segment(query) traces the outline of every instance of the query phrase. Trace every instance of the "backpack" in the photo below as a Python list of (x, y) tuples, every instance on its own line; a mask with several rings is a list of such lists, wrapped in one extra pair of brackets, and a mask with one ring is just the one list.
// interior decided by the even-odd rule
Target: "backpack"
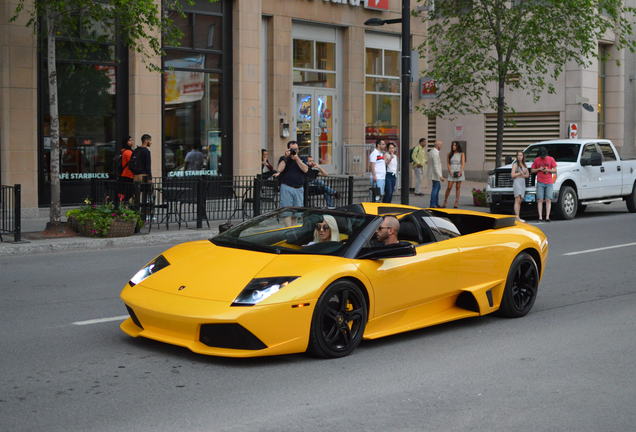
[(415, 162), (413, 155), (415, 150), (417, 147), (414, 146), (410, 151), (409, 154), (409, 162), (412, 164), (416, 163)]
[(120, 177), (125, 168), (129, 165), (130, 161), (127, 165), (122, 165), (122, 152), (119, 152), (113, 159), (113, 174), (116, 179)]
[(142, 169), (140, 158), (140, 149), (138, 146), (133, 152), (130, 159), (128, 164), (128, 168), (130, 169), (133, 174), (140, 174), (140, 173)]

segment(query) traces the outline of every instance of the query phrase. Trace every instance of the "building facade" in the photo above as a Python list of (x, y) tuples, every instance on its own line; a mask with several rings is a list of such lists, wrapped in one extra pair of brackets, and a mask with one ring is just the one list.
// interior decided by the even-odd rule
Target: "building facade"
[[(201, 0), (185, 7), (186, 17), (172, 15), (184, 35), (179, 46), (165, 46), (166, 56), (149, 60), (162, 68), (163, 73), (149, 71), (143, 60), (120, 43), (114, 31), (90, 25), (79, 34), (61, 35), (57, 41), (59, 92), (62, 203), (68, 205), (80, 203), (88, 194), (91, 180), (112, 176), (112, 161), (121, 144), (130, 134), (138, 145), (142, 134), (152, 135), (152, 175), (166, 177), (252, 175), (260, 172), (261, 149), (267, 149), (274, 165), (290, 139), (298, 140), (303, 155), (311, 155), (332, 174), (363, 175), (369, 147), (378, 137), (400, 144), (400, 102), (401, 52), (400, 23), (371, 28), (363, 23), (370, 18), (390, 19), (401, 18), (401, 0), (222, 0), (212, 3)], [(0, 0), (0, 183), (22, 185), (23, 214), (27, 216), (49, 206), (49, 162), (50, 146), (46, 75), (46, 48), (26, 24), (26, 16), (9, 23), (16, 4), (10, 0)], [(634, 155), (634, 58), (613, 51), (609, 40), (599, 46), (622, 59), (621, 66), (609, 61), (584, 71), (571, 67), (557, 85), (557, 95), (546, 95), (537, 105), (521, 94), (510, 94), (508, 100), (518, 113), (516, 127), (507, 131), (504, 154), (538, 139), (567, 136), (569, 123), (577, 123), (580, 138), (601, 135), (615, 140), (625, 154)], [(474, 179), (485, 178), (485, 172), (494, 166), (493, 113), (460, 117), (452, 121), (426, 118), (414, 108), (423, 101), (419, 76), (425, 60), (412, 61), (411, 146), (421, 137), (466, 141), (468, 161), (467, 174)], [(414, 17), (411, 22), (411, 43), (414, 48), (424, 41), (426, 25)], [(95, 32), (111, 32), (110, 42), (80, 55), (77, 46), (93, 46)], [(205, 155), (203, 167), (186, 167), (185, 155), (195, 147)], [(584, 102), (598, 108), (592, 113), (580, 109)]]

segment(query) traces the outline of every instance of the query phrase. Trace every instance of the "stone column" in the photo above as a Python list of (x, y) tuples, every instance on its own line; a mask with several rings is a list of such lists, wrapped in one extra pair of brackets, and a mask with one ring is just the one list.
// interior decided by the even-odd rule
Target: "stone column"
[(249, 2), (238, 1), (233, 4), (233, 107), (233, 161), (234, 175), (253, 175), (260, 172), (260, 125), (262, 112), (259, 87), (260, 77), (260, 66), (261, 8), (261, 0), (253, 0)]
[(613, 46), (608, 50), (610, 58), (606, 60), (605, 77), (605, 137), (599, 137), (612, 140), (619, 152), (623, 146), (625, 135), (625, 59), (624, 50), (618, 50)]
[(287, 16), (276, 15), (272, 17), (270, 50), (272, 63), (270, 82), (270, 92), (273, 109), (271, 117), (270, 130), (272, 134), (273, 150), (271, 161), (276, 166), (279, 157), (283, 154), (288, 140), (294, 137), (284, 138), (280, 137), (280, 122), (291, 123), (293, 110), (292, 100), (293, 80), (291, 75), (292, 53), (292, 22), (291, 17)]
[[(598, 61), (594, 57), (590, 66), (585, 69), (571, 61), (566, 67), (565, 76), (565, 120), (563, 127), (562, 136), (567, 136), (567, 132), (568, 124), (572, 122), (578, 124), (579, 138), (596, 138), (598, 126)], [(594, 112), (589, 112), (585, 110), (581, 106), (583, 102), (587, 102), (595, 108)]]
[(344, 33), (343, 44), (343, 57), (344, 63), (342, 79), (344, 83), (343, 94), (344, 98), (342, 106), (343, 112), (341, 117), (344, 121), (342, 133), (343, 155), (344, 165), (341, 172), (360, 175), (366, 171), (366, 154), (362, 146), (365, 142), (365, 127), (366, 121), (364, 116), (365, 100), (365, 32), (363, 27), (352, 26), (347, 28)]
[(0, 0), (0, 161), (1, 183), (6, 185), (21, 184), (23, 216), (37, 216), (38, 196), (37, 85), (37, 41), (32, 29), (26, 27), (31, 1), (25, 1), (25, 11), (12, 24), (8, 21), (14, 14), (16, 2), (5, 0)]

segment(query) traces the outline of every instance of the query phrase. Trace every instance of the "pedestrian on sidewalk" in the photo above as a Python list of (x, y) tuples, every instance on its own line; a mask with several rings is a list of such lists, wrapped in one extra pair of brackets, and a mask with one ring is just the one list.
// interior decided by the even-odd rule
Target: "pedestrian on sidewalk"
[(384, 197), (382, 202), (387, 203), (391, 203), (393, 194), (395, 188), (397, 176), (398, 159), (396, 153), (397, 148), (395, 142), (389, 142), (387, 149), (387, 153), (385, 153), (386, 173), (385, 190)]
[(429, 206), (431, 208), (438, 208), (439, 206), (438, 197), (441, 186), (441, 182), (445, 180), (442, 173), (442, 168), (440, 156), (440, 150), (442, 146), (442, 140), (436, 140), (433, 148), (429, 150), (429, 159), (428, 157), (429, 172), (432, 183), (431, 194)]
[(385, 141), (381, 139), (376, 139), (375, 148), (371, 153), (369, 157), (369, 167), (371, 175), (372, 202), (381, 202), (381, 199), (384, 194), (386, 175), (386, 164), (384, 160), (384, 154), (386, 149), (386, 145)]
[(511, 171), (511, 176), (513, 180), (514, 210), (516, 219), (521, 222), (526, 222), (520, 218), (520, 213), (521, 203), (525, 196), (526, 184), (526, 180), (530, 174), (526, 163), (524, 151), (517, 151), (515, 160), (512, 164)]
[(307, 177), (309, 187), (318, 193), (322, 193), (327, 207), (331, 209), (335, 208), (334, 198), (337, 198), (337, 191), (329, 186), (322, 180), (317, 178), (319, 176), (327, 177), (329, 174), (325, 169), (316, 163), (310, 154), (307, 158), (307, 165), (309, 169), (306, 175)]
[(419, 196), (424, 195), (424, 178), (427, 161), (427, 153), (426, 149), (427, 143), (427, 139), (423, 137), (419, 139), (418, 145), (413, 148), (410, 156), (415, 178), (415, 195)]
[(461, 186), (462, 183), (465, 179), (464, 173), (465, 161), (465, 154), (462, 149), (461, 144), (457, 141), (451, 141), (451, 149), (448, 155), (447, 161), (448, 175), (448, 185), (445, 194), (444, 202), (442, 206), (443, 208), (447, 207), (447, 202), (452, 190), (454, 184), (456, 191), (456, 198), (454, 204), (454, 208), (458, 208), (460, 198)]
[(152, 195), (152, 187), (151, 158), (150, 147), (152, 143), (152, 137), (148, 134), (143, 134), (141, 138), (141, 146), (136, 148), (132, 154), (129, 166), (134, 175), (133, 179), (135, 183), (138, 183), (141, 194), (141, 198), (137, 200), (140, 210), (140, 215), (143, 222), (146, 222), (150, 215), (151, 211), (151, 206), (150, 199)]
[[(536, 195), (538, 207), (539, 222), (550, 222), (551, 202), (553, 191), (554, 178), (557, 171), (557, 165), (555, 159), (549, 156), (545, 147), (541, 147), (538, 152), (538, 156), (534, 161), (531, 167), (532, 173), (536, 173)], [(545, 219), (543, 219), (543, 203), (545, 200)]]
[(134, 173), (130, 170), (129, 165), (133, 153), (134, 139), (129, 135), (124, 143), (123, 141), (120, 151), (120, 156), (117, 162), (118, 165), (115, 169), (119, 174), (117, 178), (118, 203), (127, 202), (133, 195), (133, 181)]
[[(309, 169), (305, 162), (298, 153), (299, 149), (297, 141), (293, 140), (287, 143), (287, 149), (284, 154), (279, 158), (277, 172), (272, 176), (280, 178), (280, 207), (302, 207), (304, 204), (304, 186), (305, 176)], [(291, 226), (297, 221), (293, 214), (287, 213), (282, 215), (285, 226)]]

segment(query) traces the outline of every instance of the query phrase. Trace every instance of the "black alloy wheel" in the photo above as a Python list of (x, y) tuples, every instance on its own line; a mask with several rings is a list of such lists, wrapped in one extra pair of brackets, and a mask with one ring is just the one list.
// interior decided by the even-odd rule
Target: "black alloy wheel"
[(351, 353), (360, 343), (365, 329), (368, 313), (367, 305), (361, 289), (355, 284), (349, 281), (343, 280), (335, 282), (326, 289), (318, 300), (312, 319), (309, 347), (309, 351), (318, 357), (329, 358), (343, 357)]
[(537, 265), (533, 257), (525, 252), (518, 255), (513, 262), (509, 271), (503, 296), (498, 314), (501, 316), (513, 318), (525, 316), (531, 309), (536, 299), (539, 281), (539, 273)]

